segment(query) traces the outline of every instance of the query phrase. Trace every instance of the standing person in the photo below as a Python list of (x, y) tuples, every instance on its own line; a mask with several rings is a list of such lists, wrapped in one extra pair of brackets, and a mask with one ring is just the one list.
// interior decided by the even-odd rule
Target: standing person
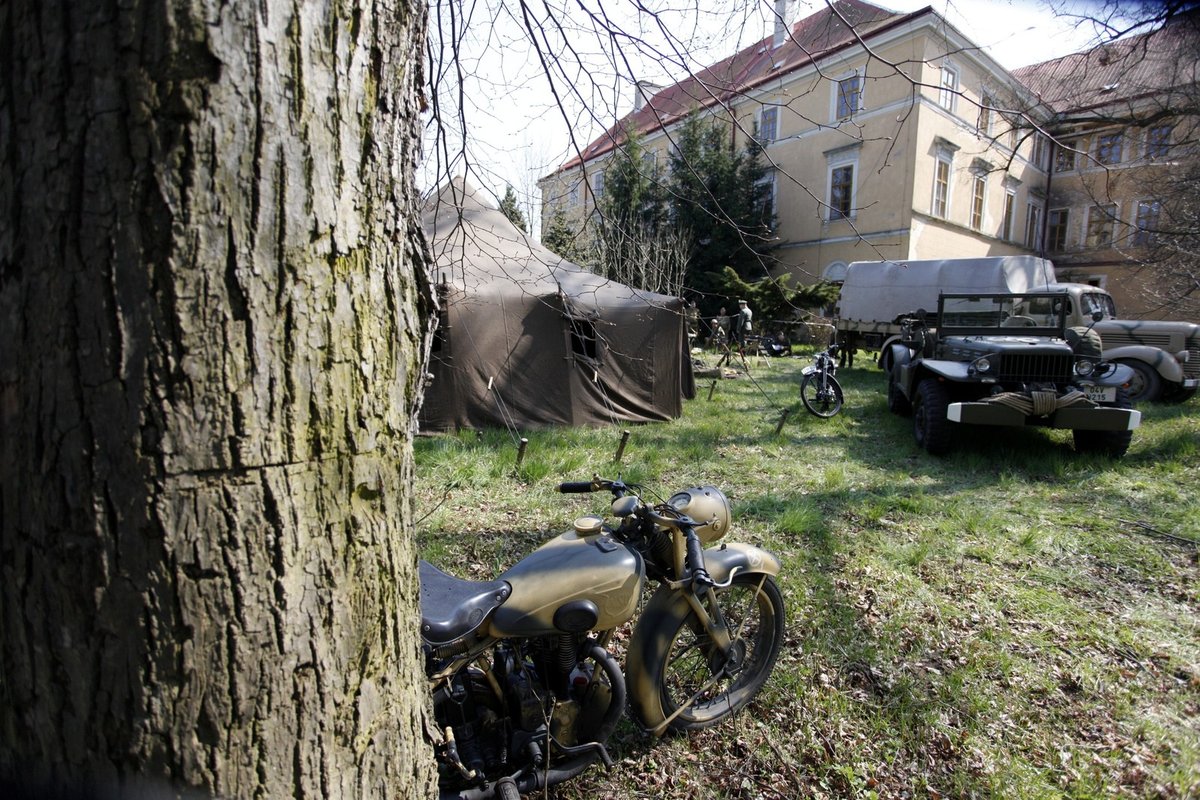
[(744, 348), (748, 338), (752, 333), (752, 319), (753, 313), (745, 299), (738, 299), (739, 311), (734, 323), (734, 336), (740, 348)]
[(730, 323), (726, 308), (722, 306), (717, 316), (711, 318), (710, 328), (711, 332), (710, 343), (714, 348), (718, 349), (728, 344), (729, 336), (729, 327)]

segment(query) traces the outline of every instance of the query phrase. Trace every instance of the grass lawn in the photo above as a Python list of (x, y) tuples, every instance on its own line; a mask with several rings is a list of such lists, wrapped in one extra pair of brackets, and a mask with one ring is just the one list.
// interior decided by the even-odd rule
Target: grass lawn
[[(839, 371), (847, 406), (830, 421), (807, 415), (798, 399), (799, 373), (810, 357), (751, 362), (751, 375), (717, 382), (702, 378), (681, 420), (634, 427), (621, 464), (613, 463), (622, 428), (522, 432), (530, 440), (522, 467), (515, 470), (516, 442), (507, 430), (425, 437), (416, 442), (418, 542), (423, 556), (464, 577), (492, 577), (583, 514), (607, 512), (606, 495), (559, 495), (556, 483), (601, 475), (646, 483), (660, 497), (694, 483), (715, 483), (730, 496), (735, 520), (727, 539), (754, 543), (782, 557), (781, 585), (788, 608), (788, 635), (769, 685), (745, 714), (717, 729), (655, 741), (625, 722), (609, 744), (617, 766), (608, 773), (598, 766), (550, 794), (558, 798), (1025, 797), (1200, 797), (1200, 398), (1179, 406), (1147, 405), (1128, 455), (1119, 461), (1073, 453), (1070, 431), (965, 428), (951, 456), (934, 458), (915, 447), (910, 420), (887, 412), (883, 375), (860, 353), (860, 367)], [(778, 436), (775, 429), (785, 408), (791, 413)]]

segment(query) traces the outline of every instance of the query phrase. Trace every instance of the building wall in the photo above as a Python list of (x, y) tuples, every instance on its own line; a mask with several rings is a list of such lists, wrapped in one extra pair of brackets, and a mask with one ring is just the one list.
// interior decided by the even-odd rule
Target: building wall
[[(870, 40), (871, 54), (858, 46), (756, 87), (731, 107), (730, 129), (740, 147), (755, 130), (765, 109), (776, 110), (776, 136), (765, 148), (765, 160), (774, 170), (778, 241), (776, 273), (792, 272), (795, 284), (837, 278), (844, 264), (854, 260), (965, 257), (1026, 253), (1028, 205), (1044, 208), (1047, 173), (1032, 163), (1034, 139), (1021, 130), (1009, 137), (1010, 124), (992, 110), (990, 129), (981, 133), (979, 103), (988, 99), (1002, 107), (1029, 106), (1029, 98), (1018, 98), (1019, 84), (931, 13)], [(588, 189), (577, 172), (553, 174), (543, 181), (543, 226), (558, 203), (579, 222), (592, 209)], [(847, 214), (832, 213), (834, 170), (853, 167), (853, 182)], [(853, 75), (860, 79), (861, 103), (848, 118), (838, 119), (838, 84)], [(661, 130), (647, 135), (643, 142), (665, 168), (669, 138)], [(933, 200), (938, 157), (949, 163), (944, 208)], [(981, 213), (972, 217), (974, 180), (981, 175), (985, 191)], [(1013, 218), (1010, 237), (1002, 236), (1005, 197), (1013, 194)], [(943, 66), (955, 71), (957, 93), (941, 93)], [(590, 173), (600, 169), (603, 156), (587, 166)]]

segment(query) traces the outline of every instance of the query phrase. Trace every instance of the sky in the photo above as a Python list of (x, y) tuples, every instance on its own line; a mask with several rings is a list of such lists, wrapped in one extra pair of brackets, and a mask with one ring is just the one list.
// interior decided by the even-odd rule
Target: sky
[[(541, 203), (535, 180), (549, 173), (633, 108), (633, 75), (666, 86), (694, 70), (717, 61), (769, 35), (775, 20), (775, 0), (523, 0), (431, 0), (430, 35), (433, 40), (459, 30), (458, 63), (431, 57), (428, 71), (437, 88), (430, 92), (434, 114), (447, 124), (428, 126), (419, 181), (427, 191), (451, 176), (465, 174), (486, 194), (498, 199), (511, 184), (528, 219), (536, 225)], [(1078, 51), (1095, 40), (1092, 28), (1053, 11), (1049, 0), (877, 0), (876, 5), (905, 13), (930, 6), (1006, 68), (1012, 69)], [(790, 24), (824, 7), (823, 0), (789, 0), (787, 18)], [(1053, 0), (1056, 6), (1082, 14), (1097, 7), (1095, 0)], [(465, 152), (456, 132), (465, 126), (470, 134)], [(437, 128), (451, 132), (439, 142), (431, 134)], [(657, 16), (631, 10), (639, 5), (656, 10)], [(540, 43), (536, 50), (530, 46), (531, 30)], [(553, 87), (545, 75), (554, 74)]]

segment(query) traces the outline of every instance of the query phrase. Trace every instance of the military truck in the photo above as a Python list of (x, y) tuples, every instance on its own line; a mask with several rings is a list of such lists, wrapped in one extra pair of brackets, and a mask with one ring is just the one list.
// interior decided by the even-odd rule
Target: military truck
[(950, 451), (961, 426), (973, 425), (1072, 429), (1075, 451), (1123, 457), (1141, 418), (1123, 389), (1133, 373), (1129, 367), (1101, 359), (1097, 339), (1090, 328), (1067, 326), (1067, 296), (1058, 291), (1016, 294), (940, 294), (932, 325), (923, 309), (904, 321), (902, 336), (889, 349), (888, 407), (893, 413), (912, 416), (914, 436), (919, 446), (936, 456)]
[[(1066, 311), (1068, 327), (1091, 327), (1099, 336), (1105, 359), (1128, 365), (1133, 372), (1128, 392), (1133, 402), (1149, 401), (1182, 402), (1192, 397), (1200, 384), (1200, 326), (1193, 323), (1119, 319), (1113, 298), (1104, 290), (1090, 285), (1055, 282), (1054, 267), (1051, 261), (1030, 256), (1010, 256), (963, 259), (917, 260), (904, 262), (868, 261), (850, 263), (841, 291), (836, 323), (837, 339), (844, 349), (878, 352), (880, 367), (890, 372), (890, 345), (902, 337), (902, 320), (912, 318), (917, 308), (934, 309), (939, 292), (998, 293), (1053, 291), (1068, 295)], [(1092, 318), (1098, 310), (1104, 316), (1098, 323)]]

